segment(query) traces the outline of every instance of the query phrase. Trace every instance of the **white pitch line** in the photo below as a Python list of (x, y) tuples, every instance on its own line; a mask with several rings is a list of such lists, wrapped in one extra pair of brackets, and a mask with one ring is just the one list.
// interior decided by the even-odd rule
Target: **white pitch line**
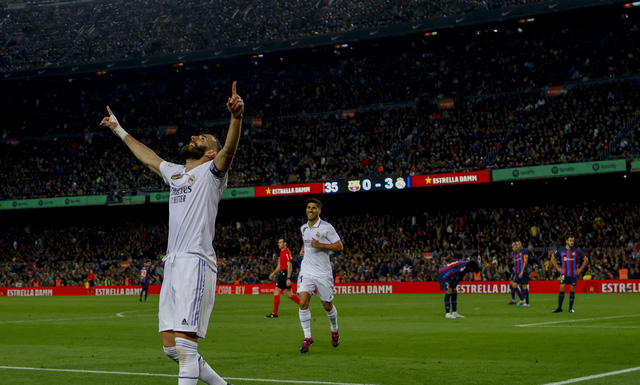
[(125, 314), (132, 313), (144, 312), (148, 312), (152, 310), (149, 309), (146, 309), (142, 310), (136, 310), (121, 312), (116, 314), (117, 317), (122, 317), (122, 318), (126, 317)]
[(640, 329), (640, 326), (617, 326), (595, 325), (563, 325), (561, 326), (544, 326), (547, 328), (564, 328), (573, 329), (577, 328), (598, 329)]
[(623, 374), (640, 370), (640, 366), (632, 368), (616, 371), (594, 375), (584, 377), (576, 378), (564, 381), (549, 383), (543, 385), (561, 385), (570, 384), (583, 381), (588, 381), (593, 379), (597, 379), (605, 377)]
[[(86, 370), (72, 369), (39, 368), (29, 367), (22, 367), (0, 366), (0, 369), (36, 371), (61, 372), (96, 374), (124, 375), (139, 376), (166, 377), (171, 377), (175, 379), (176, 375), (155, 373), (139, 373), (129, 372), (107, 371)], [(378, 385), (376, 384), (347, 383), (337, 382), (315, 381), (290, 380), (270, 379), (246, 378), (227, 377), (228, 380), (237, 381), (260, 382), (285, 383), (294, 384), (328, 385)]]
[(583, 322), (602, 320), (614, 319), (634, 317), (640, 317), (640, 313), (635, 315), (624, 315), (620, 316), (602, 317), (598, 318), (580, 319), (557, 321), (538, 323), (529, 324), (515, 325), (517, 327), (523, 327), (540, 326), (558, 324), (566, 323)]
[[(137, 310), (135, 311), (130, 311), (118, 313), (115, 315), (104, 316), (88, 317), (68, 318), (46, 319), (23, 320), (1, 321), (0, 320), (0, 324), (28, 323), (56, 322), (59, 321), (80, 321), (85, 320), (106, 319), (120, 317), (125, 317), (124, 313), (136, 312), (140, 312)], [(142, 317), (152, 315), (150, 314), (145, 314), (141, 315), (133, 315), (127, 317)], [(145, 309), (144, 311), (150, 311)]]

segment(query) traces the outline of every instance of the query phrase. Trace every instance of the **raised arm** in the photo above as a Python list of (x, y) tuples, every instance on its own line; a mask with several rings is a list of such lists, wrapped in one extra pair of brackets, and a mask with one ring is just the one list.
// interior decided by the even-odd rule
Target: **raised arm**
[(154, 173), (161, 175), (160, 170), (160, 165), (163, 160), (152, 150), (134, 138), (123, 129), (119, 124), (117, 119), (107, 105), (107, 110), (109, 114), (109, 117), (104, 117), (101, 123), (102, 126), (109, 127), (113, 133), (119, 136), (137, 158)]
[(220, 151), (216, 156), (214, 160), (216, 168), (221, 171), (227, 171), (230, 167), (234, 156), (238, 147), (239, 141), (241, 134), (241, 127), (244, 109), (244, 102), (237, 94), (236, 90), (237, 82), (234, 81), (232, 87), (232, 96), (228, 99), (227, 106), (228, 109), (231, 114), (231, 119), (224, 147)]

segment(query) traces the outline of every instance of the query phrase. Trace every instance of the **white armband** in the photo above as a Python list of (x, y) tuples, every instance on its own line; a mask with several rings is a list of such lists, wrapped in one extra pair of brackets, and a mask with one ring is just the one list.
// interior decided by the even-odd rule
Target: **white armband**
[(117, 127), (111, 131), (119, 137), (124, 141), (125, 137), (129, 134), (120, 126), (118, 121), (115, 115), (111, 115), (109, 119), (110, 122), (115, 122), (117, 125)]

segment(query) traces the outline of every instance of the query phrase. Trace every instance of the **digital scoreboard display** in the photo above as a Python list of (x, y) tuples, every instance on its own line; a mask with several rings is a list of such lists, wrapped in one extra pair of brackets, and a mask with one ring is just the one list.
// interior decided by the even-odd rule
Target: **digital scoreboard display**
[(406, 177), (376, 177), (374, 178), (367, 178), (324, 182), (324, 193), (336, 194), (337, 193), (350, 193), (374, 191), (380, 191), (401, 190), (410, 188), (410, 178)]

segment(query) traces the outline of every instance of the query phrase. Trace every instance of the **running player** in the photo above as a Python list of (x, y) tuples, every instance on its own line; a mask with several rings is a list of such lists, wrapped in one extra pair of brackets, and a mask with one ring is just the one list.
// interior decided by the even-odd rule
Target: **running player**
[[(570, 291), (569, 312), (574, 313), (573, 307), (575, 298), (575, 287), (577, 283), (578, 276), (584, 271), (588, 264), (588, 260), (581, 250), (574, 248), (575, 239), (571, 234), (565, 237), (566, 243), (565, 247), (556, 251), (551, 257), (551, 261), (555, 268), (561, 275), (558, 302), (558, 307), (552, 312), (557, 313), (562, 312), (562, 305), (564, 300), (566, 285), (570, 285)], [(578, 261), (580, 258), (582, 261), (580, 268), (577, 268)], [(559, 266), (556, 259), (560, 259), (562, 263), (562, 267)]]
[(224, 148), (216, 137), (210, 134), (192, 136), (191, 141), (179, 150), (187, 165), (178, 165), (164, 161), (153, 151), (126, 132), (108, 107), (109, 116), (104, 118), (101, 123), (122, 139), (131, 151), (143, 164), (162, 177), (170, 187), (168, 248), (164, 261), (164, 278), (160, 295), (159, 323), (165, 354), (179, 364), (178, 385), (196, 385), (199, 379), (208, 384), (228, 385), (206, 362), (197, 352), (198, 338), (205, 338), (210, 316), (214, 305), (217, 270), (216, 256), (213, 245), (218, 204), (228, 179), (227, 173), (237, 150), (241, 132), (244, 103), (236, 92), (236, 81), (232, 86), (232, 95), (225, 104), (231, 115), (230, 123)]
[(293, 265), (292, 263), (293, 259), (291, 251), (288, 249), (287, 244), (281, 237), (278, 241), (278, 246), (280, 250), (279, 261), (275, 270), (269, 275), (269, 279), (273, 279), (275, 274), (277, 281), (274, 291), (274, 309), (272, 313), (264, 317), (269, 318), (277, 318), (281, 292), (284, 291), (288, 298), (292, 300), (299, 305), (300, 301), (296, 295), (292, 293), (291, 277), (293, 269)]
[(310, 345), (314, 343), (311, 332), (311, 311), (309, 307), (309, 301), (315, 289), (330, 321), (332, 346), (337, 347), (340, 341), (338, 330), (338, 316), (337, 309), (332, 302), (334, 298), (334, 282), (332, 268), (330, 260), (330, 252), (338, 252), (343, 250), (343, 245), (339, 236), (331, 224), (320, 219), (322, 204), (318, 199), (312, 198), (307, 200), (306, 212), (307, 222), (301, 227), (301, 231), (304, 245), (301, 250), (303, 257), (297, 285), (297, 291), (300, 299), (299, 316), (304, 335), (303, 343), (300, 352), (308, 353)]
[(445, 265), (438, 270), (437, 279), (439, 281), (441, 290), (445, 292), (445, 296), (444, 300), (446, 313), (445, 317), (449, 319), (462, 318), (465, 318), (457, 312), (457, 286), (468, 272), (472, 272), (474, 273), (479, 271), (479, 266), (476, 261), (470, 260), (472, 261), (455, 261)]

